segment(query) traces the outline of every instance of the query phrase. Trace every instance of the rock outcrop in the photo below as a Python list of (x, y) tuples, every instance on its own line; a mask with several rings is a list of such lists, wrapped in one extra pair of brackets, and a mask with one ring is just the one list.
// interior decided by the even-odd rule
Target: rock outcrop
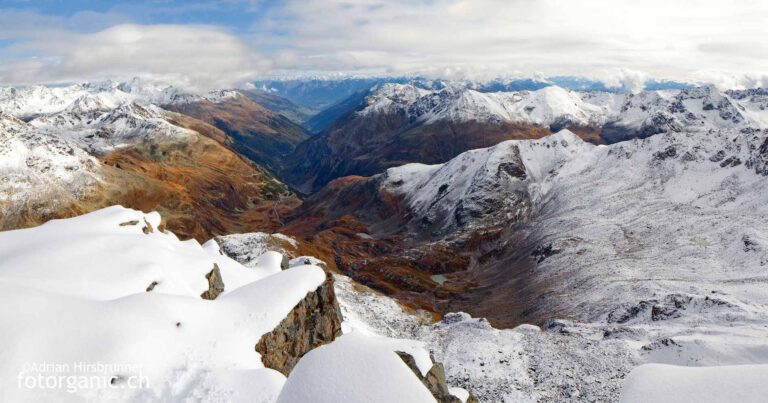
[(438, 403), (477, 403), (476, 399), (471, 393), (465, 402), (450, 393), (446, 382), (445, 371), (442, 363), (434, 363), (426, 375), (422, 375), (413, 356), (405, 352), (397, 351), (398, 356), (404, 361), (419, 379), (435, 398)]
[(218, 265), (214, 263), (212, 270), (205, 276), (208, 281), (209, 285), (209, 289), (201, 294), (201, 298), (209, 300), (213, 300), (217, 298), (224, 290), (224, 285), (220, 271)]
[(341, 327), (342, 315), (334, 292), (333, 278), (329, 275), (323, 284), (314, 291), (307, 294), (305, 298), (297, 304), (275, 329), (263, 335), (255, 346), (256, 351), (261, 354), (263, 364), (267, 367), (277, 370), (287, 376), (302, 356), (311, 350), (322, 345), (329, 343), (341, 334)]

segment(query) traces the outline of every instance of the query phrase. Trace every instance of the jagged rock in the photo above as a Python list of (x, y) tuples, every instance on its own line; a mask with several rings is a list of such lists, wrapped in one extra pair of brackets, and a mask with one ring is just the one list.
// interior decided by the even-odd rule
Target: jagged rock
[(531, 256), (537, 259), (537, 263), (541, 263), (547, 258), (561, 252), (561, 250), (554, 248), (553, 244), (551, 243), (547, 245), (541, 245), (537, 246), (531, 254)]
[(209, 289), (201, 294), (201, 298), (211, 300), (216, 299), (224, 290), (224, 285), (218, 265), (214, 263), (213, 268), (206, 276), (209, 284)]
[(311, 256), (301, 256), (294, 258), (289, 261), (289, 267), (304, 265), (314, 265), (319, 267), (327, 273), (331, 273), (326, 263), (321, 260)]
[(145, 225), (142, 229), (142, 230), (144, 233), (145, 234), (153, 233), (154, 231), (153, 227), (145, 218), (144, 220)]
[(158, 284), (158, 282), (156, 281), (152, 281), (152, 283), (146, 288), (146, 292), (151, 292)]
[(130, 220), (132, 221), (127, 221), (119, 224), (119, 226), (132, 226), (137, 225), (139, 221), (137, 220)]
[[(422, 375), (413, 356), (405, 352), (397, 351), (398, 356), (404, 361), (435, 398), (438, 403), (462, 403), (460, 399), (450, 393), (446, 381), (444, 366), (440, 363), (434, 363), (426, 375)], [(477, 401), (474, 396), (470, 393), (465, 403), (476, 403)]]
[(314, 291), (309, 293), (301, 300), (278, 326), (270, 332), (263, 335), (255, 346), (255, 350), (261, 354), (263, 364), (267, 367), (277, 370), (287, 376), (303, 355), (315, 348), (331, 342), (341, 335), (341, 327), (342, 315), (334, 291), (332, 276), (327, 276), (325, 282)]
[(670, 146), (665, 149), (665, 150), (654, 153), (654, 159), (659, 160), (665, 160), (671, 158), (673, 158), (677, 156), (677, 150), (674, 146)]
[(286, 254), (282, 254), (281, 267), (282, 270), (287, 270), (290, 266), (290, 260)]

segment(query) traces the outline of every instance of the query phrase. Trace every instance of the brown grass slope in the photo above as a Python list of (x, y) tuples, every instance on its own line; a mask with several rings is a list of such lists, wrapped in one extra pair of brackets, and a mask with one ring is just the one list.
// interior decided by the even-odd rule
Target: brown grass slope
[(181, 104), (166, 105), (164, 108), (193, 117), (216, 127), (224, 133), (224, 138), (221, 142), (252, 161), (274, 172), (278, 172), (287, 156), (292, 153), (297, 145), (309, 137), (304, 129), (284, 116), (271, 111), (244, 95), (240, 94), (236, 97), (223, 100), (219, 102), (205, 101)]
[(16, 209), (19, 213), (1, 220), (3, 229), (22, 228), (41, 224), (51, 219), (71, 217), (115, 204), (146, 211), (156, 210), (162, 214), (167, 228), (183, 239), (194, 238), (202, 242), (216, 235), (256, 231), (271, 231), (281, 226), (281, 216), (301, 203), (296, 197), (289, 193), (286, 187), (263, 169), (246, 160), (219, 142), (226, 134), (211, 125), (183, 115), (171, 114), (168, 119), (176, 125), (194, 130), (199, 133), (188, 138), (171, 140), (159, 138), (120, 148), (104, 156), (100, 156), (102, 181), (80, 197), (63, 200), (45, 199), (29, 201)]

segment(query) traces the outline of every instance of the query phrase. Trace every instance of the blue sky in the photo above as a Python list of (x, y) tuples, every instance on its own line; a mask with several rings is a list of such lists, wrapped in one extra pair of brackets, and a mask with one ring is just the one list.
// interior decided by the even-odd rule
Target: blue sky
[(695, 0), (685, 1), (653, 0), (322, 0), (235, 0), (33, 1), (0, 1), (0, 84), (24, 84), (143, 76), (198, 88), (237, 85), (262, 77), (323, 74), (386, 75), (418, 75), (436, 78), (490, 79), (498, 77), (579, 76), (601, 80), (608, 86), (634, 88), (648, 79), (668, 79), (691, 82), (711, 82), (728, 88), (768, 86), (768, 2), (756, 0)]
[[(0, 9), (32, 12), (37, 14), (71, 18), (81, 15), (89, 15), (94, 19), (104, 15), (130, 22), (141, 24), (211, 24), (227, 27), (234, 32), (246, 33), (254, 21), (262, 17), (266, 11), (279, 2), (271, 1), (209, 1), (139, 0), (133, 1), (45, 0), (43, 1), (3, 1)], [(98, 25), (80, 27), (74, 26), (71, 28), (87, 30)]]

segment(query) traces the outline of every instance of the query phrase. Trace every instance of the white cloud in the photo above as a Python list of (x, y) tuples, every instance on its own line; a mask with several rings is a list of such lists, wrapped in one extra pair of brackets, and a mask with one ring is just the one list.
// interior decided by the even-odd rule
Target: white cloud
[(627, 92), (636, 93), (641, 91), (645, 88), (645, 83), (649, 77), (645, 72), (623, 68), (624, 69), (609, 70), (599, 76), (599, 80), (603, 82), (608, 88), (620, 88)]
[(692, 73), (690, 81), (695, 82), (712, 84), (718, 87), (726, 89), (741, 89), (761, 87), (768, 87), (768, 72), (758, 73), (736, 73), (711, 70), (702, 70)]
[(285, 70), (339, 71), (386, 73), (459, 74), (486, 76), (531, 75), (538, 71), (548, 75), (579, 75), (602, 79), (605, 71), (624, 73), (619, 85), (635, 87), (638, 75), (625, 73), (642, 71), (655, 78), (689, 79), (692, 73), (703, 68), (735, 72), (768, 70), (768, 2), (747, 0), (727, 2), (720, 0), (673, 1), (669, 0), (545, 0), (533, 1), (511, 0), (441, 0), (423, 1), (401, 0), (290, 0), (253, 25), (253, 42), (258, 46), (276, 48), (276, 65)]
[(15, 52), (32, 52), (43, 56), (32, 59), (24, 59), (4, 64), (0, 69), (0, 81), (15, 84), (88, 80), (137, 76), (169, 82), (193, 90), (203, 90), (236, 86), (256, 77), (269, 67), (268, 62), (239, 38), (219, 28), (208, 26), (180, 25), (144, 25), (122, 24), (100, 31), (88, 34), (67, 33), (56, 37), (49, 36), (31, 39), (13, 47)]
[[(203, 89), (236, 85), (265, 73), (295, 75), (309, 72), (327, 74), (343, 73), (390, 75), (414, 74), (447, 79), (459, 78), (480, 79), (564, 75), (582, 76), (603, 81), (609, 85), (636, 91), (646, 77), (696, 82), (710, 80), (721, 86), (765, 85), (768, 65), (768, 2), (757, 0), (726, 1), (718, 0), (530, 0), (288, 0), (262, 7), (262, 0), (249, 0), (249, 9), (264, 9), (248, 32), (237, 36), (221, 27), (192, 25), (127, 25), (125, 17), (114, 11), (99, 13), (86, 11), (66, 17), (0, 10), (0, 40), (11, 40), (13, 45), (0, 50), (0, 82), (13, 84), (138, 76), (167, 80), (190, 87)], [(195, 6), (215, 7), (214, 3)]]

